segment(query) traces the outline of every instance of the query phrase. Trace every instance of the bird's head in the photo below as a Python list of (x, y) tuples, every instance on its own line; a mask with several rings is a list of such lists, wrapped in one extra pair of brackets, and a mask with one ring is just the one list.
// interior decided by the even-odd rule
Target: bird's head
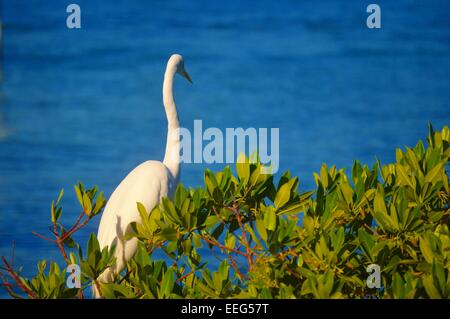
[(192, 83), (192, 81), (190, 77), (185, 68), (185, 66), (184, 61), (182, 56), (178, 54), (173, 54), (170, 58), (168, 62), (176, 67), (176, 72), (180, 75), (185, 78), (191, 83)]

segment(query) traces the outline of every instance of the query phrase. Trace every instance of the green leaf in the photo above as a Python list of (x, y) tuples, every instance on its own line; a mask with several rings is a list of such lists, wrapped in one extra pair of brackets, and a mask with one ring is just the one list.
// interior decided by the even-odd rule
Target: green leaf
[(360, 228), (359, 230), (358, 228), (358, 238), (363, 247), (365, 252), (372, 262), (372, 250), (374, 246), (375, 243), (371, 235), (370, 235), (364, 230)]
[(219, 273), (221, 277), (222, 280), (227, 280), (229, 276), (229, 271), (230, 267), (227, 260), (228, 259), (224, 259), (221, 263), (219, 267)]
[(176, 230), (170, 227), (166, 227), (161, 229), (160, 233), (158, 233), (158, 235), (165, 239), (169, 241), (176, 241), (177, 239), (177, 234)]
[(433, 299), (441, 299), (441, 296), (438, 290), (435, 286), (433, 281), (433, 277), (430, 275), (425, 275), (422, 280), (423, 285), (429, 297)]
[(132, 292), (126, 287), (125, 286), (114, 283), (104, 283), (100, 282), (100, 286), (101, 292), (103, 298), (108, 299), (133, 298), (134, 296)]
[(382, 213), (380, 214), (387, 215), (387, 210), (384, 195), (382, 188), (379, 186), (374, 198), (374, 208), (375, 212)]
[(51, 208), (51, 222), (54, 223), (55, 223), (57, 219), (56, 218), (55, 208), (54, 201), (52, 201)]
[(195, 248), (199, 248), (202, 247), (201, 237), (197, 233), (193, 233), (192, 236), (193, 243)]
[(267, 241), (267, 233), (265, 225), (264, 220), (260, 218), (257, 218), (256, 221), (256, 226), (258, 233), (262, 239), (262, 240)]
[(281, 186), (276, 195), (274, 205), (275, 203), (275, 207), (279, 209), (283, 207), (289, 200), (290, 199), (291, 185), (290, 183), (286, 183)]
[(91, 233), (91, 234), (88, 241), (88, 254), (90, 254), (97, 251), (100, 251), (100, 248), (98, 240), (95, 234), (93, 233)]
[(162, 297), (169, 297), (173, 289), (175, 282), (174, 272), (172, 268), (169, 268), (164, 274), (161, 284), (161, 290)]
[(79, 185), (74, 185), (74, 189), (78, 200), (81, 206), (83, 207), (83, 194)]
[(421, 236), (419, 244), (422, 254), (426, 261), (431, 264), (433, 262), (434, 256), (432, 249), (431, 250), (429, 239), (423, 236)]
[(56, 204), (57, 206), (60, 202), (64, 193), (64, 189), (62, 188), (56, 202)]
[(439, 283), (439, 290), (444, 293), (445, 292), (446, 284), (445, 275), (445, 271), (443, 265), (435, 260), (434, 259), (433, 264), (432, 271), (433, 275), (437, 280), (438, 285)]
[(329, 178), (327, 169), (327, 165), (325, 164), (324, 163), (321, 167), (320, 173), (320, 177), (323, 187), (326, 188), (329, 186)]
[(180, 225), (182, 224), (182, 222), (173, 204), (169, 198), (165, 197), (163, 199), (162, 197), (162, 202), (164, 209), (164, 216), (168, 218), (168, 220), (175, 224)]
[(414, 189), (415, 188), (411, 178), (408, 175), (404, 168), (401, 164), (397, 164), (395, 167), (398, 175), (400, 179), (404, 184), (408, 185), (412, 188)]
[(275, 211), (272, 206), (268, 206), (265, 212), (264, 219), (264, 223), (267, 230), (271, 230), (271, 231), (275, 230), (276, 226), (277, 217)]
[(94, 207), (92, 212), (94, 216), (95, 215), (98, 214), (103, 207), (105, 206), (106, 202), (106, 200), (103, 195), (103, 192), (101, 192), (97, 195)]
[(90, 216), (92, 209), (92, 205), (91, 200), (87, 194), (88, 193), (84, 193), (83, 196), (83, 207), (84, 211), (88, 217), (89, 216)]
[(245, 181), (246, 184), (249, 180), (250, 174), (250, 165), (249, 161), (245, 155), (244, 153), (240, 153), (237, 160), (236, 167), (237, 173), (240, 181)]
[(148, 216), (145, 206), (140, 202), (137, 202), (137, 208), (139, 213), (142, 220), (146, 220)]
[(428, 183), (433, 183), (436, 177), (439, 177), (442, 170), (444, 169), (446, 161), (442, 161), (431, 169), (426, 175), (425, 178), (425, 182)]
[(376, 211), (374, 214), (374, 216), (377, 222), (381, 227), (384, 231), (392, 231), (396, 229), (396, 228), (389, 216), (386, 214), (381, 213)]
[(213, 195), (214, 193), (214, 192), (218, 186), (216, 179), (213, 173), (208, 169), (205, 172), (205, 176), (204, 178), (207, 189), (210, 195)]
[(230, 234), (226, 240), (225, 245), (226, 247), (230, 249), (234, 249), (236, 242), (236, 238), (232, 235)]

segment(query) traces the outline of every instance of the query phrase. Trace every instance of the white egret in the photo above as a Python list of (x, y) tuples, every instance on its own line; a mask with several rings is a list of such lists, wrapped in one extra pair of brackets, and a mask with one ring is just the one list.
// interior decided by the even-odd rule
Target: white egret
[[(163, 162), (150, 160), (141, 164), (131, 171), (113, 192), (104, 210), (100, 223), (97, 237), (101, 248), (108, 246), (116, 245), (115, 251), (116, 263), (101, 274), (98, 279), (101, 282), (112, 282), (117, 275), (124, 269), (127, 261), (133, 257), (137, 249), (137, 239), (125, 240), (123, 238), (131, 222), (140, 222), (140, 216), (137, 209), (137, 202), (141, 202), (149, 213), (160, 202), (161, 198), (172, 195), (176, 188), (178, 182), (180, 169), (180, 141), (178, 130), (180, 126), (173, 94), (173, 83), (176, 72), (192, 83), (191, 79), (185, 69), (183, 58), (180, 54), (173, 54), (168, 61), (164, 77), (163, 88), (163, 101), (168, 123), (168, 130), (165, 154)], [(100, 297), (100, 292), (94, 286), (94, 297)]]

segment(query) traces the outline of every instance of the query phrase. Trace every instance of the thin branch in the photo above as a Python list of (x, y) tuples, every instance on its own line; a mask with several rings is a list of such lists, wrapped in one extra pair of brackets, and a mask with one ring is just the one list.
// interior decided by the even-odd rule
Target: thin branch
[(68, 257), (63, 245), (63, 241), (62, 241), (60, 236), (57, 230), (57, 226), (56, 221), (52, 223), (54, 228), (53, 230), (55, 234), (56, 239), (56, 243), (64, 259), (68, 265), (72, 263)]
[(40, 234), (33, 231), (32, 234), (44, 240), (54, 243), (56, 243), (56, 241), (50, 238), (44, 237), (46, 236), (40, 235)]
[(99, 294), (99, 298), (100, 297), (102, 296), (101, 289), (100, 285), (97, 279), (95, 279), (94, 282), (96, 288)]
[(90, 220), (90, 218), (88, 218), (80, 225), (74, 228), (73, 228), (69, 231), (64, 234), (61, 238), (62, 242), (74, 233), (82, 228), (87, 225), (87, 224)]
[(248, 271), (251, 271), (253, 263), (253, 259), (252, 257), (253, 253), (251, 249), (247, 238), (247, 234), (243, 226), (241, 215), (240, 215), (236, 205), (235, 203), (232, 208), (232, 211), (234, 214), (241, 230), (242, 235), (244, 243), (243, 243), (246, 249), (246, 255), (248, 263)]
[(377, 232), (365, 223), (363, 223), (363, 226), (374, 234), (381, 239), (383, 239), (383, 237), (379, 235), (379, 233)]
[(200, 237), (207, 242), (221, 249), (227, 250), (246, 257), (247, 255), (247, 254), (238, 250), (231, 248), (225, 246), (216, 241), (213, 240), (205, 236), (200, 234)]
[(4, 282), (0, 286), (3, 286), (11, 296), (14, 295), (14, 292), (12, 288), (13, 286), (14, 288), (13, 284), (10, 284), (7, 279), (6, 276), (5, 277), (1, 271), (0, 272), (0, 279)]
[(134, 272), (135, 268), (131, 268), (133, 269), (129, 269), (125, 275), (120, 279), (118, 283), (119, 285), (126, 279), (127, 279), (132, 272), (133, 270)]
[(35, 299), (37, 298), (37, 295), (32, 291), (28, 288), (22, 280), (12, 268), (10, 264), (7, 261), (3, 255), (1, 258), (3, 263), (5, 266), (8, 273), (14, 280), (22, 291), (24, 291), (30, 298)]
[(229, 253), (228, 255), (230, 262), (230, 264), (236, 272), (238, 276), (239, 276), (241, 280), (244, 279), (248, 279), (248, 277), (243, 274), (242, 273), (237, 266), (235, 261)]
[(184, 279), (188, 277), (190, 275), (196, 272), (194, 271), (196, 270), (193, 270), (188, 273), (182, 276), (176, 280), (176, 282), (180, 282)]
[(71, 232), (81, 221), (83, 217), (84, 216), (86, 215), (84, 211), (82, 211), (78, 217), (76, 221), (72, 227), (70, 228), (68, 232)]

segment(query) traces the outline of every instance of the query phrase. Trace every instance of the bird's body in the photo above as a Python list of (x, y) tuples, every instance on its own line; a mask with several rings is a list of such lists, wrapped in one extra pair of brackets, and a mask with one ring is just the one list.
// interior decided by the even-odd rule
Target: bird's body
[(137, 202), (142, 203), (149, 213), (160, 201), (162, 197), (171, 196), (176, 186), (176, 181), (168, 169), (163, 163), (156, 161), (147, 161), (134, 168), (119, 185), (112, 194), (104, 211), (102, 219), (99, 226), (98, 235), (99, 244), (101, 248), (108, 246), (116, 245), (115, 252), (116, 260), (116, 264), (107, 270), (101, 275), (100, 280), (104, 282), (109, 282), (113, 280), (115, 275), (125, 267), (126, 261), (132, 258), (137, 248), (137, 239), (123, 240), (129, 226), (133, 222), (141, 223), (141, 219), (137, 209)]
[[(117, 274), (125, 268), (126, 262), (134, 256), (137, 248), (137, 238), (125, 240), (124, 236), (127, 232), (130, 223), (141, 221), (137, 207), (137, 203), (143, 204), (147, 212), (151, 212), (154, 207), (159, 204), (162, 198), (167, 196), (171, 197), (175, 190), (179, 179), (180, 153), (180, 141), (178, 132), (179, 124), (177, 112), (173, 95), (173, 80), (176, 72), (190, 80), (189, 76), (184, 69), (183, 58), (175, 53), (168, 61), (163, 84), (163, 100), (168, 122), (168, 131), (165, 158), (163, 162), (149, 160), (139, 165), (127, 175), (113, 192), (106, 206), (101, 219), (97, 236), (100, 248), (115, 245), (115, 251), (116, 263), (101, 274), (98, 279), (101, 282), (112, 282)], [(100, 293), (94, 285), (94, 296), (99, 297)]]

